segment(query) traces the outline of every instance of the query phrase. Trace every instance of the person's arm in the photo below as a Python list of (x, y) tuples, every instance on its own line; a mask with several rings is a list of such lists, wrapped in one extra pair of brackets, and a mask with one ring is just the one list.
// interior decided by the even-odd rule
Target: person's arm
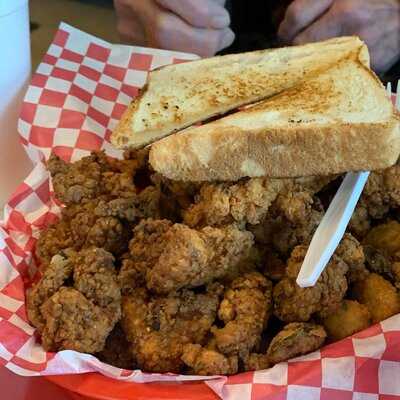
[(118, 23), (118, 29), (123, 39), (128, 42), (139, 45), (194, 53), (203, 56), (211, 56), (220, 50), (230, 45), (234, 39), (234, 34), (230, 28), (230, 16), (224, 6), (226, 0), (114, 0)]
[(356, 35), (366, 42), (370, 51), (372, 68), (379, 73), (389, 70), (400, 58), (400, 0), (294, 0), (286, 11), (285, 17), (279, 28), (279, 36), (288, 43), (299, 44), (321, 40), (337, 36)]

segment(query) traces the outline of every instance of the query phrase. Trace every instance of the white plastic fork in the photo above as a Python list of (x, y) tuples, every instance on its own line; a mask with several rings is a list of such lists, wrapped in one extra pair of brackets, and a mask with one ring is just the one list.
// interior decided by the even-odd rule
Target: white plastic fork
[[(347, 173), (342, 183), (334, 197), (312, 239), (296, 281), (300, 287), (307, 287), (314, 286), (332, 256), (343, 236), (369, 175), (368, 171), (365, 172)], [(398, 84), (395, 106), (400, 112), (400, 80)], [(387, 93), (390, 98), (392, 95), (390, 82), (387, 86)]]

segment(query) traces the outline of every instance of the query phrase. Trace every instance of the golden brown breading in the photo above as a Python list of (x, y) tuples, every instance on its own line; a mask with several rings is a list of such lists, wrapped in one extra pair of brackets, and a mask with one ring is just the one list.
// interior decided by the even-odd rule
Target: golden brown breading
[(267, 355), (270, 362), (274, 364), (314, 351), (321, 347), (325, 340), (326, 336), (326, 332), (322, 326), (310, 323), (298, 322), (287, 324), (272, 340), (267, 351)]
[(221, 353), (229, 355), (237, 355), (244, 360), (253, 349), (260, 343), (261, 338), (261, 334), (266, 325), (272, 310), (272, 283), (258, 272), (251, 272), (240, 277), (234, 280), (225, 292), (223, 301), (221, 303), (218, 312), (219, 319), (224, 322), (225, 326), (221, 328), (214, 327), (212, 331), (215, 337), (216, 346)]
[[(121, 311), (120, 303), (121, 299), (120, 289), (117, 283), (117, 277), (114, 267), (114, 257), (103, 249), (95, 248), (89, 248), (77, 253), (69, 249), (59, 255), (54, 256), (51, 263), (44, 271), (42, 278), (27, 294), (27, 306), (29, 319), (38, 329), (42, 336), (43, 347), (47, 350), (71, 349), (85, 352), (97, 352), (101, 350), (108, 335), (120, 317)], [(62, 286), (70, 283), (74, 288)]]
[(90, 248), (81, 251), (74, 256), (73, 260), (74, 268), (73, 273), (74, 287), (84, 295), (89, 300), (100, 307), (107, 308), (112, 312), (119, 313), (120, 308), (121, 294), (117, 279), (114, 263), (114, 257), (103, 249), (99, 248)]
[(247, 371), (251, 371), (262, 370), (266, 369), (270, 367), (270, 362), (267, 355), (265, 354), (255, 353), (251, 353), (250, 355), (243, 360), (244, 366), (244, 370)]
[(71, 255), (71, 250), (67, 249), (65, 253), (63, 252), (54, 256), (51, 260), (50, 264), (47, 267), (39, 282), (26, 292), (27, 311), (28, 317), (32, 324), (37, 327), (40, 332), (44, 328), (44, 320), (39, 307), (49, 298), (59, 290), (66, 280), (70, 278), (73, 272), (73, 264), (68, 256)]
[(313, 287), (302, 288), (297, 285), (296, 279), (307, 251), (307, 246), (297, 246), (293, 251), (287, 265), (286, 273), (286, 277), (279, 282), (275, 287), (273, 292), (274, 304), (274, 312), (277, 317), (283, 321), (287, 322), (302, 321), (308, 321), (315, 312), (325, 316), (335, 311), (340, 305), (347, 289), (347, 284), (346, 275), (348, 268), (347, 264), (340, 258), (334, 254), (325, 269), (316, 283)]
[(159, 217), (159, 206), (160, 192), (156, 187), (149, 186), (137, 195), (127, 198), (119, 198), (108, 200), (104, 198), (89, 200), (81, 204), (72, 204), (62, 210), (61, 220), (44, 231), (38, 241), (36, 248), (36, 254), (41, 264), (47, 264), (53, 255), (66, 248), (71, 247), (77, 250), (92, 246), (101, 247), (117, 256), (121, 255), (127, 250), (128, 242), (132, 236), (131, 229), (131, 224), (140, 218)]
[(41, 232), (35, 247), (35, 254), (40, 265), (48, 265), (54, 255), (67, 248), (73, 247), (74, 243), (71, 235), (71, 231), (69, 221), (61, 216), (60, 220), (49, 226)]
[(400, 287), (400, 225), (397, 221), (391, 220), (386, 223), (375, 226), (366, 236), (363, 241), (364, 248), (367, 258), (367, 266), (372, 271), (383, 275), (391, 281), (395, 286)]
[(340, 243), (335, 252), (335, 254), (341, 258), (348, 266), (347, 278), (349, 283), (353, 283), (359, 280), (365, 279), (365, 278), (369, 273), (365, 265), (365, 256), (363, 247), (355, 237), (348, 233), (346, 233), (343, 237)]
[(286, 220), (292, 224), (300, 224), (304, 225), (304, 222), (308, 220), (312, 209), (315, 209), (321, 211), (322, 209), (320, 205), (315, 203), (317, 202), (313, 197), (313, 193), (306, 191), (299, 190), (297, 191), (285, 191), (279, 194), (273, 204), (272, 211), (274, 213), (282, 215), (286, 218)]
[(218, 226), (228, 224), (233, 222), (242, 223), (248, 222), (254, 224), (258, 224), (266, 214), (270, 206), (284, 186), (285, 181), (265, 178), (254, 178), (245, 180), (232, 184), (228, 183), (214, 184), (205, 183), (201, 188), (195, 204), (190, 207), (184, 214), (184, 221), (187, 225), (192, 227), (199, 226)]
[(125, 254), (119, 276), (120, 283), (125, 294), (129, 293), (133, 288), (145, 286), (147, 270), (155, 265), (163, 252), (166, 244), (161, 240), (173, 224), (167, 220), (146, 220), (140, 222), (134, 229), (134, 236), (129, 245), (129, 253)]
[(143, 220), (134, 230), (134, 236), (130, 244), (130, 252), (133, 263), (125, 264), (123, 271), (126, 275), (128, 266), (145, 274), (148, 288), (158, 293), (167, 293), (185, 287), (196, 287), (222, 277), (244, 260), (249, 257), (251, 247), (253, 243), (252, 234), (248, 232), (239, 230), (232, 226), (221, 228), (206, 227), (198, 231), (181, 224), (174, 224), (165, 220)]
[(369, 245), (384, 252), (389, 255), (394, 255), (400, 251), (400, 223), (396, 221), (392, 220), (386, 223), (378, 225), (371, 229), (368, 234), (363, 240), (363, 244)]
[(361, 198), (350, 223), (350, 229), (358, 238), (362, 239), (369, 231), (371, 224), (371, 220), (381, 219), (387, 215), (391, 209), (399, 209), (400, 205), (400, 163), (384, 170), (371, 172)]
[(322, 218), (323, 214), (320, 210), (310, 209), (307, 218), (301, 223), (290, 223), (285, 217), (279, 216), (273, 217), (266, 223), (270, 223), (272, 228), (272, 245), (279, 253), (285, 257), (289, 256), (292, 250), (298, 245), (309, 243)]
[(52, 182), (57, 198), (66, 204), (77, 203), (90, 199), (97, 198), (101, 193), (103, 186), (100, 184), (102, 173), (107, 169), (105, 160), (104, 153), (93, 153), (79, 161), (69, 165), (53, 153), (48, 162), (47, 167), (52, 177)]
[(237, 373), (238, 369), (238, 360), (237, 356), (226, 356), (212, 349), (204, 348), (198, 344), (188, 344), (183, 347), (182, 359), (185, 364), (190, 367), (189, 372), (198, 375), (229, 375)]
[(400, 163), (384, 170), (371, 173), (367, 182), (362, 196), (362, 200), (366, 205), (369, 214), (372, 218), (377, 219), (384, 217), (388, 212), (390, 208), (398, 208), (400, 205)]
[(371, 219), (368, 212), (367, 208), (363, 199), (361, 199), (355, 209), (348, 226), (348, 230), (353, 234), (360, 240), (367, 234), (371, 227)]
[[(72, 204), (77, 204), (102, 197), (113, 198), (126, 198), (134, 196), (137, 191), (134, 182), (134, 176), (137, 170), (141, 168), (145, 165), (145, 157), (140, 153), (136, 153), (136, 158), (124, 160), (112, 159), (106, 156), (104, 152), (94, 152), (89, 156), (85, 157), (78, 161), (70, 164), (65, 162), (52, 153), (48, 163), (48, 168), (51, 174), (56, 197), (67, 205)], [(133, 157), (133, 153), (128, 155)]]
[(352, 293), (355, 299), (361, 303), (366, 305), (371, 315), (373, 324), (400, 312), (400, 298), (395, 287), (381, 276), (372, 272), (366, 279), (357, 282), (354, 287)]
[(328, 335), (328, 338), (332, 341), (340, 340), (364, 329), (371, 325), (371, 315), (366, 306), (356, 301), (350, 300), (344, 300), (339, 309), (334, 313), (322, 319), (322, 323)]
[(107, 338), (104, 349), (99, 353), (95, 355), (102, 361), (108, 364), (124, 369), (132, 370), (136, 368), (136, 361), (134, 360), (132, 352), (130, 350), (130, 344), (127, 340), (124, 332), (119, 324), (117, 324)]
[(179, 208), (181, 212), (182, 211), (188, 208), (193, 202), (195, 196), (199, 190), (201, 185), (200, 183), (192, 182), (188, 182), (174, 181), (167, 178), (158, 173), (154, 173), (151, 177), (152, 182), (158, 187), (165, 196), (167, 201), (173, 202), (175, 207)]
[[(42, 233), (37, 243), (36, 255), (43, 271), (42, 279), (26, 293), (28, 317), (41, 334), (45, 350), (70, 349), (97, 354), (100, 359), (122, 368), (140, 368), (149, 372), (193, 373), (202, 375), (227, 374), (267, 368), (273, 364), (316, 349), (323, 344), (326, 334), (322, 327), (314, 324), (312, 318), (325, 324), (330, 340), (337, 340), (365, 328), (371, 323), (400, 312), (400, 298), (393, 286), (375, 272), (379, 272), (400, 287), (400, 224), (392, 222), (371, 229), (380, 218), (386, 218), (400, 208), (400, 164), (381, 172), (372, 172), (349, 228), (363, 244), (350, 234), (345, 235), (331, 260), (314, 287), (301, 289), (295, 282), (309, 243), (337, 183), (326, 186), (335, 177), (313, 177), (290, 179), (248, 178), (234, 182), (186, 183), (171, 181), (152, 171), (148, 163), (148, 150), (125, 152), (123, 160), (108, 158), (104, 152), (93, 153), (72, 165), (53, 155), (48, 163), (56, 196), (67, 206), (62, 209), (62, 219)], [(343, 300), (348, 284), (352, 287), (350, 294), (360, 301)], [(117, 324), (121, 314), (121, 301), (123, 305), (121, 327)], [(273, 338), (285, 322), (291, 322)], [(272, 311), (279, 319), (269, 321)], [(274, 290), (267, 277), (276, 283)]]
[[(125, 238), (130, 236), (130, 231), (129, 227), (117, 218), (109, 216), (103, 217), (97, 216), (95, 212), (97, 205), (96, 201), (91, 201), (82, 206), (76, 206), (73, 217), (69, 220), (72, 241), (74, 248), (78, 250), (86, 247), (95, 246), (104, 249), (117, 255), (121, 254), (126, 250), (127, 244)], [(68, 213), (70, 210), (66, 210)]]
[(139, 367), (146, 371), (153, 372), (180, 372), (183, 365), (181, 358), (184, 346), (190, 343), (203, 344), (215, 319), (221, 291), (221, 286), (212, 284), (206, 293), (197, 294), (190, 290), (186, 290), (163, 297), (150, 297), (148, 292), (144, 288), (139, 288), (130, 295), (123, 298), (122, 308), (123, 312), (122, 325), (128, 339), (132, 344), (131, 349)]
[(275, 282), (283, 279), (286, 273), (286, 265), (276, 252), (267, 250), (264, 260), (264, 264), (262, 270), (263, 274), (268, 278)]
[[(271, 205), (279, 195), (283, 196), (279, 201), (286, 210), (289, 215), (300, 217), (301, 202), (309, 201), (308, 197), (313, 195), (332, 179), (331, 177), (311, 177), (309, 178), (287, 179), (253, 178), (231, 183), (206, 183), (201, 187), (195, 202), (184, 214), (184, 222), (191, 227), (200, 226), (218, 226), (235, 222), (239, 224), (258, 224), (264, 219)], [(298, 205), (294, 205), (293, 197), (290, 193), (302, 192), (297, 198)], [(292, 201), (287, 201), (288, 195)], [(301, 199), (302, 195), (308, 199)]]
[(45, 322), (42, 334), (42, 344), (45, 350), (50, 351), (55, 351), (67, 349), (91, 353), (101, 351), (104, 347), (106, 339), (120, 316), (117, 314), (105, 312), (102, 308), (95, 305), (76, 289), (67, 287), (62, 287), (41, 306), (41, 312)]
[(283, 190), (271, 205), (267, 214), (261, 223), (257, 225), (248, 225), (248, 229), (255, 235), (256, 242), (265, 244), (271, 247), (284, 257), (288, 257), (295, 246), (309, 243), (323, 216), (323, 208), (321, 203), (313, 194), (311, 190), (319, 187), (311, 186), (311, 188), (304, 188), (298, 185), (291, 186), (294, 191)]

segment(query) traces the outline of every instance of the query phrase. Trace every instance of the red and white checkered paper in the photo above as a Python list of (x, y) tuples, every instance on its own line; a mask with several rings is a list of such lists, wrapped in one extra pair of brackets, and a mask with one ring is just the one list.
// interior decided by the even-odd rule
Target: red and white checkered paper
[(43, 163), (53, 151), (67, 160), (76, 160), (94, 150), (104, 149), (109, 155), (118, 156), (119, 152), (112, 148), (108, 140), (111, 132), (126, 106), (145, 81), (148, 70), (167, 64), (197, 58), (192, 55), (145, 48), (112, 45), (62, 23), (52, 43), (33, 77), (25, 98), (19, 122), (19, 134), (29, 155), (37, 164), (31, 174), (19, 187), (5, 207), (5, 219), (0, 224), (0, 363), (20, 375), (30, 376), (95, 372), (117, 379), (135, 382), (201, 380), (223, 399), (257, 400), (261, 399), (314, 400), (334, 399), (373, 400), (388, 400), (400, 397), (400, 315), (395, 316), (360, 333), (308, 355), (279, 364), (268, 370), (245, 373), (234, 376), (209, 378), (166, 374), (153, 374), (123, 370), (104, 364), (93, 356), (72, 351), (53, 353), (45, 352), (36, 339), (35, 330), (27, 321), (24, 292), (35, 269), (32, 253), (37, 238), (41, 230), (57, 218), (59, 210), (52, 197), (49, 177)]

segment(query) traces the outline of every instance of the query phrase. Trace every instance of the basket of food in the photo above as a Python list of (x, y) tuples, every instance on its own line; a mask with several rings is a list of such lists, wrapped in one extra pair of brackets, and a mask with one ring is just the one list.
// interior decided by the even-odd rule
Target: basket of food
[[(369, 68), (368, 49), (358, 38), (347, 37), (309, 45), (191, 61), (196, 56), (150, 49), (111, 45), (62, 23), (28, 90), (21, 114), (19, 129), (23, 144), (37, 166), (8, 202), (1, 227), (0, 272), (0, 359), (10, 370), (22, 375), (42, 375), (78, 393), (96, 398), (222, 398), (226, 399), (371, 398), (400, 395), (400, 387), (395, 377), (400, 370), (400, 299), (397, 289), (400, 279), (399, 167), (396, 163), (400, 150), (399, 116), (379, 81)], [(373, 170), (344, 236), (314, 286), (300, 287), (296, 281), (311, 239), (347, 171)]]

